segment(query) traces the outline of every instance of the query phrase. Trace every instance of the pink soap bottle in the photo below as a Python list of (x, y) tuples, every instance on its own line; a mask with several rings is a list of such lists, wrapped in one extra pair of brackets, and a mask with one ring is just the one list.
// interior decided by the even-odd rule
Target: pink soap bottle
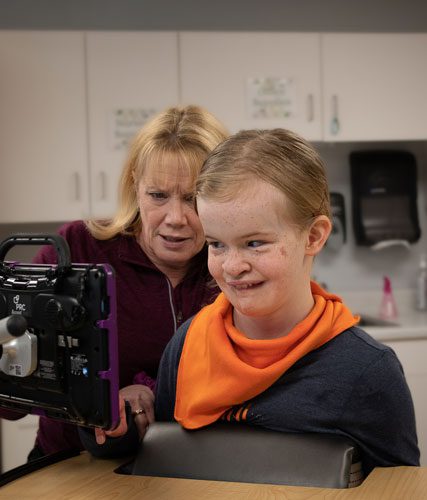
[(387, 320), (393, 320), (397, 318), (398, 314), (397, 308), (394, 297), (392, 291), (391, 282), (388, 277), (384, 277), (384, 281), (382, 301), (381, 302), (379, 314), (382, 319)]

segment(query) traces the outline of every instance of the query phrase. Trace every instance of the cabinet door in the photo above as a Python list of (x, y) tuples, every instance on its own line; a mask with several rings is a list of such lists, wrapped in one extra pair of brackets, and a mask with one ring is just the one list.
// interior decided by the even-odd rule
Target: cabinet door
[(10, 421), (2, 418), (0, 423), (1, 433), (1, 472), (3, 473), (26, 463), (28, 455), (33, 448), (35, 443), (39, 421), (39, 417), (32, 415), (27, 415), (23, 418), (15, 421)]
[(322, 46), (323, 81), (324, 95), (324, 139), (330, 141), (390, 140), (427, 139), (427, 101), (426, 97), (427, 79), (427, 34), (321, 34)]
[(0, 194), (0, 223), (47, 221), (61, 221), (88, 216), (88, 177), (84, 60), (84, 35), (79, 32), (0, 31), (0, 167), (1, 171)]
[(113, 214), (117, 205), (117, 186), (130, 139), (151, 116), (169, 106), (178, 104), (178, 71), (177, 34), (173, 32), (87, 32), (87, 62), (91, 187), (91, 214), (97, 217), (105, 217)]
[(280, 127), (289, 128), (312, 140), (319, 140), (321, 136), (320, 99), (320, 43), (318, 34), (278, 33), (182, 32), (180, 36), (180, 56), (182, 99), (185, 104), (192, 103), (202, 105), (217, 116), (232, 132), (249, 128), (269, 128)]
[(427, 354), (427, 340), (410, 340), (406, 341), (384, 342), (394, 350), (403, 367), (407, 382), (411, 392), (415, 408), (416, 421), (418, 437), (418, 442), (421, 453), (421, 465), (427, 466), (427, 400), (425, 396), (427, 383), (427, 368), (426, 364)]

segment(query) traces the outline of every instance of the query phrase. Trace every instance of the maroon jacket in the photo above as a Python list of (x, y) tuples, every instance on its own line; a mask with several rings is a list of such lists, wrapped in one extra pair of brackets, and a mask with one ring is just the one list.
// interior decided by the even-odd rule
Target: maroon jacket
[[(190, 271), (182, 282), (173, 289), (166, 277), (148, 258), (134, 237), (120, 236), (104, 241), (94, 239), (82, 221), (76, 221), (62, 226), (59, 232), (69, 243), (72, 263), (108, 263), (114, 268), (116, 276), (117, 312), (119, 343), (119, 365), (120, 387), (140, 383), (153, 387), (162, 353), (166, 345), (179, 325), (200, 310), (201, 307), (211, 302), (219, 290), (209, 285), (210, 277), (207, 267), (206, 248), (196, 256)], [(76, 427), (41, 416), (36, 444), (45, 454), (81, 446)], [(46, 246), (41, 249), (33, 261), (39, 263), (56, 263), (56, 253), (52, 246)], [(11, 414), (0, 412), (7, 418)]]

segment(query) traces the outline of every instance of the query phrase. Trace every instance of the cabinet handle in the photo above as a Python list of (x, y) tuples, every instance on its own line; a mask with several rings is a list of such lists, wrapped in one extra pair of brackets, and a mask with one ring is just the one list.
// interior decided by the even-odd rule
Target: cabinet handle
[(104, 201), (107, 197), (107, 176), (104, 170), (99, 173), (100, 185), (100, 200)]
[(340, 126), (338, 110), (338, 99), (337, 95), (333, 95), (332, 98), (332, 117), (330, 127), (330, 131), (332, 135), (337, 135), (340, 129)]
[(308, 94), (307, 103), (307, 118), (308, 122), (313, 122), (314, 120), (314, 97), (312, 93)]
[(80, 201), (81, 195), (80, 175), (78, 174), (80, 173), (76, 172), (73, 175), (74, 181), (74, 185), (75, 201)]

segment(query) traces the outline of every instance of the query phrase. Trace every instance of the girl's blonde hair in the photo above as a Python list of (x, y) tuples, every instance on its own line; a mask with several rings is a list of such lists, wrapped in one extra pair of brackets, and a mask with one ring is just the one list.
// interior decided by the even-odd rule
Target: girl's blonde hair
[(196, 185), (197, 196), (218, 201), (229, 201), (253, 179), (258, 178), (276, 187), (284, 194), (293, 224), (304, 230), (319, 214), (331, 218), (329, 192), (324, 164), (315, 149), (301, 137), (291, 131), (283, 129), (271, 130), (243, 130), (225, 140), (214, 150), (204, 163)]
[(137, 235), (141, 228), (141, 224), (137, 196), (138, 183), (147, 169), (154, 169), (170, 164), (171, 157), (176, 159), (176, 163), (184, 172), (189, 173), (195, 182), (204, 161), (210, 152), (222, 141), (228, 136), (226, 129), (215, 117), (206, 110), (198, 106), (191, 105), (184, 107), (171, 107), (156, 116), (140, 130), (131, 143), (127, 159), (122, 170), (119, 186), (119, 198), (117, 211), (113, 218), (108, 220), (95, 220), (85, 221), (93, 237), (103, 240), (112, 238), (118, 234)]

